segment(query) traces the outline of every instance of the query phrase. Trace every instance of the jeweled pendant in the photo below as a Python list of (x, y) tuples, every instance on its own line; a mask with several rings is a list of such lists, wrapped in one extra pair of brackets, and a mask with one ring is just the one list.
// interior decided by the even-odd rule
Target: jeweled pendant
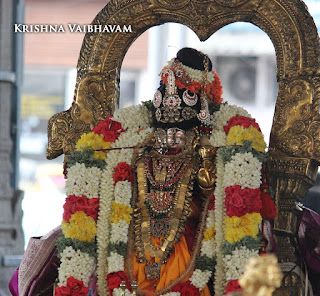
[(147, 279), (151, 279), (156, 280), (160, 278), (161, 263), (155, 263), (147, 262), (145, 269), (146, 273)]

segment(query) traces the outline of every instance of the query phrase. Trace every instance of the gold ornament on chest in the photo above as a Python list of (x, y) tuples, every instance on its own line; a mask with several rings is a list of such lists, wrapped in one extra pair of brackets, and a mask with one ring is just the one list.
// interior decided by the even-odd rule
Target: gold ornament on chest
[[(195, 170), (194, 166), (196, 157), (193, 149), (189, 149), (189, 152), (174, 151), (175, 153), (167, 155), (153, 150), (140, 159), (137, 164), (138, 194), (138, 199), (136, 207), (140, 209), (138, 217), (135, 221), (135, 248), (137, 252), (137, 258), (141, 263), (145, 262), (146, 266), (145, 270), (148, 279), (153, 279), (155, 282), (160, 276), (161, 264), (165, 264), (170, 255), (174, 249), (174, 243), (179, 242), (185, 229), (185, 224), (190, 211), (191, 193)], [(177, 146), (181, 149), (181, 142), (174, 140), (168, 145), (172, 152)], [(184, 140), (184, 134), (181, 133), (178, 138)], [(165, 139), (170, 142), (170, 133)], [(154, 244), (154, 239), (158, 239), (158, 243)], [(147, 259), (147, 255), (151, 257), (151, 261)]]

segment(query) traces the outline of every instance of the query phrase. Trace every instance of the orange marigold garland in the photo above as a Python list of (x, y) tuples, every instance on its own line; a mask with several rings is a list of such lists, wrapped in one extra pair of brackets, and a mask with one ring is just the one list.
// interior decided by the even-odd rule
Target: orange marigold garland
[(214, 75), (215, 79), (213, 83), (211, 84), (207, 84), (205, 88), (205, 91), (208, 96), (210, 99), (210, 103), (214, 103), (213, 102), (220, 104), (223, 100), (222, 95), (223, 91), (222, 88), (221, 81), (217, 73), (213, 70), (212, 72)]
[[(163, 70), (170, 69), (176, 72), (178, 68), (181, 73), (175, 76), (175, 83), (178, 89), (185, 89), (193, 93), (200, 93), (202, 88), (203, 80), (203, 71), (199, 70), (193, 69), (180, 63), (178, 59), (172, 59), (167, 66), (162, 69), (161, 73), (166, 73), (160, 76), (162, 80), (166, 85), (168, 82), (168, 73)], [(209, 103), (215, 103), (219, 104), (223, 101), (222, 94), (223, 92), (220, 78), (216, 72), (213, 70), (208, 72), (207, 78), (207, 82), (204, 88), (205, 94), (207, 95)]]
[[(205, 92), (209, 99), (209, 103), (213, 103), (214, 102), (219, 104), (223, 101), (222, 94), (223, 92), (221, 83), (220, 79), (218, 75), (215, 71), (211, 71), (214, 75), (215, 79), (212, 83), (208, 83), (205, 87)], [(184, 83), (181, 80), (177, 79), (175, 80), (176, 86), (180, 89), (184, 89), (188, 90), (193, 93), (198, 93), (200, 92), (202, 87), (202, 83), (201, 81), (199, 82), (192, 80), (192, 82), (188, 85)], [(167, 74), (162, 76), (162, 80), (166, 85), (168, 79)]]

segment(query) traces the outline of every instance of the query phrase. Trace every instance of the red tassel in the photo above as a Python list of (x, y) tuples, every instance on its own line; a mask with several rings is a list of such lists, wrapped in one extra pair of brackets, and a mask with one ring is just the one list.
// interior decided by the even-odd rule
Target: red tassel
[(274, 219), (277, 215), (277, 210), (275, 205), (269, 193), (267, 188), (263, 188), (268, 186), (265, 184), (264, 183), (261, 187), (261, 196), (262, 206), (261, 211), (260, 213), (263, 219)]
[(263, 164), (262, 169), (262, 183), (260, 188), (261, 190), (261, 195), (262, 207), (260, 213), (263, 219), (269, 219), (273, 220), (277, 215), (277, 209), (273, 200), (269, 193), (269, 186), (270, 180), (269, 182), (268, 166), (265, 164)]

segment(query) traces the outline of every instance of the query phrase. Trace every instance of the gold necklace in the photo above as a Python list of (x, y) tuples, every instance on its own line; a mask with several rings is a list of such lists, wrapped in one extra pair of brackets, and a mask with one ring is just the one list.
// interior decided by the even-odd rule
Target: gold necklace
[[(146, 156), (140, 159), (137, 164), (138, 194), (139, 200), (137, 205), (140, 210), (140, 215), (135, 226), (136, 231), (136, 244), (137, 256), (140, 262), (146, 262), (146, 276), (155, 280), (160, 277), (160, 272), (161, 264), (166, 263), (166, 259), (170, 256), (172, 250), (174, 249), (173, 242), (178, 242), (183, 234), (186, 220), (190, 210), (191, 191), (193, 187), (194, 168), (195, 158), (190, 154), (184, 154), (179, 157), (184, 157), (189, 159), (188, 164), (178, 182), (175, 194), (174, 206), (170, 213), (170, 220), (167, 234), (163, 238), (159, 247), (155, 247), (152, 242), (152, 235), (150, 229), (150, 214), (146, 204), (146, 199), (148, 194), (147, 175), (146, 177), (145, 160)], [(146, 258), (145, 252), (149, 253), (150, 257), (154, 258), (156, 257), (161, 259), (159, 263), (151, 263)], [(161, 155), (162, 159), (167, 156)], [(169, 158), (173, 158), (171, 155)]]

